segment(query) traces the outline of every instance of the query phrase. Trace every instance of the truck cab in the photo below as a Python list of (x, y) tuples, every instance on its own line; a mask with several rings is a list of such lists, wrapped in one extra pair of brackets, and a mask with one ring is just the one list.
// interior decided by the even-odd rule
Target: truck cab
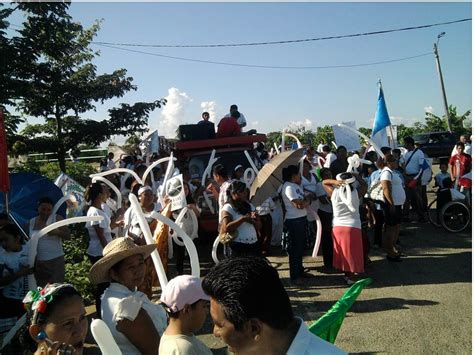
[[(207, 166), (213, 149), (216, 150), (215, 158), (219, 158), (216, 164), (222, 163), (227, 170), (229, 178), (231, 176), (235, 167), (240, 164), (246, 169), (251, 166), (244, 152), (247, 151), (257, 167), (261, 168), (261, 162), (255, 151), (255, 145), (260, 142), (264, 143), (267, 139), (266, 134), (255, 134), (230, 137), (180, 141), (176, 142), (175, 149), (175, 155), (180, 163), (187, 163), (191, 179), (201, 181), (204, 172)], [(196, 202), (201, 210), (201, 215), (199, 219), (199, 235), (216, 235), (218, 226), (218, 202), (208, 193), (210, 199), (215, 213), (211, 212), (203, 196), (199, 196)], [(206, 180), (206, 187), (208, 182)]]

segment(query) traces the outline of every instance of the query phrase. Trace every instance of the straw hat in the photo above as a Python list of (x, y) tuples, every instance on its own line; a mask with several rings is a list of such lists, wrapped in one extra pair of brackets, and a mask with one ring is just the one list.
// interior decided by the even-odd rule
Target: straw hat
[(109, 270), (114, 265), (130, 256), (141, 254), (145, 258), (151, 254), (156, 248), (156, 244), (137, 246), (130, 237), (122, 237), (115, 239), (105, 246), (103, 250), (103, 257), (92, 266), (89, 274), (89, 278), (92, 283), (95, 284), (110, 282)]

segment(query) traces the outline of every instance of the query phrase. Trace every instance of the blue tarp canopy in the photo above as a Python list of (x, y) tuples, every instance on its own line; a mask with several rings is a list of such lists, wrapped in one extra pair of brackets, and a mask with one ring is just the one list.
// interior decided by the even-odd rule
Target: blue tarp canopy
[[(51, 180), (41, 175), (33, 173), (10, 173), (9, 207), (10, 213), (22, 227), (26, 225), (30, 219), (38, 215), (37, 208), (38, 200), (43, 197), (48, 197), (52, 200), (54, 204), (63, 196), (61, 189), (54, 184)], [(5, 199), (0, 196), (0, 213), (6, 213)], [(59, 209), (58, 214), (65, 218), (66, 214), (66, 202)]]

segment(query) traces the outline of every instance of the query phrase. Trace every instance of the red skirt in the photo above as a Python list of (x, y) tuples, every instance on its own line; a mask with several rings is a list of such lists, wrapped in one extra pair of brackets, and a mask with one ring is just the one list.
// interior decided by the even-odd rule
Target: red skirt
[(333, 233), (333, 267), (344, 272), (359, 273), (364, 272), (364, 260), (363, 245), (361, 229), (357, 228), (341, 226), (334, 226), (332, 231)]

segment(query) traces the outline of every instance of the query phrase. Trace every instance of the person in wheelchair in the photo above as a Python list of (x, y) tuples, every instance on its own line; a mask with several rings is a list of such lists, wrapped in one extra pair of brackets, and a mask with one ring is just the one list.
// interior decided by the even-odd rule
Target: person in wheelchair
[(462, 201), (467, 197), (457, 190), (453, 188), (453, 183), (451, 178), (445, 178), (442, 182), (442, 188), (441, 185), (437, 193), (437, 203), (436, 207), (437, 213), (437, 222), (440, 223), (440, 216), (442, 208), (447, 204), (452, 201)]

